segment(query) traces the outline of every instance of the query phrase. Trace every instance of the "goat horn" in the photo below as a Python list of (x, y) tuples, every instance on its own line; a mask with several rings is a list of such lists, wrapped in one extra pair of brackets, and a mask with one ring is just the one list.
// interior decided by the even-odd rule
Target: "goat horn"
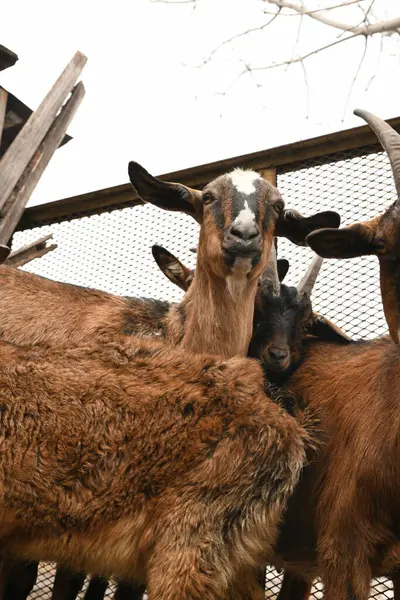
[(398, 202), (400, 202), (400, 135), (386, 122), (367, 111), (361, 109), (357, 109), (353, 111), (355, 115), (360, 117), (366, 121), (378, 138), (390, 161), (398, 198)]
[(261, 277), (262, 282), (269, 283), (267, 284), (272, 285), (273, 292), (276, 296), (280, 296), (280, 284), (277, 267), (277, 257), (275, 243), (275, 239), (271, 246), (268, 262), (264, 271)]
[(323, 258), (316, 256), (311, 263), (307, 271), (297, 287), (298, 295), (306, 293), (310, 296), (323, 262)]

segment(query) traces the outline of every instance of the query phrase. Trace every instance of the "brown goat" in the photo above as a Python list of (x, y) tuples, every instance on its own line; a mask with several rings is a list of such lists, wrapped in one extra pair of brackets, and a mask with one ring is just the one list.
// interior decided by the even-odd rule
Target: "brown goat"
[(275, 542), (279, 519), (302, 469), (309, 436), (303, 427), (264, 395), (262, 370), (254, 360), (238, 358), (226, 359), (166, 348), (164, 344), (133, 339), (129, 343), (69, 349), (24, 348), (2, 342), (0, 346), (0, 441), (3, 459), (0, 469), (0, 524), (3, 557), (61, 562), (71, 568), (146, 582), (151, 599), (235, 598), (247, 589), (251, 570), (266, 559), (262, 556)]
[(298, 243), (304, 243), (306, 235), (311, 231), (320, 227), (339, 226), (341, 217), (336, 213), (328, 211), (306, 218), (293, 211), (284, 209), (279, 191), (253, 171), (238, 171), (219, 177), (201, 192), (179, 184), (172, 184), (155, 179), (136, 163), (130, 163), (130, 179), (143, 199), (167, 210), (178, 210), (191, 214), (201, 223), (196, 272), (189, 291), (180, 303), (171, 307), (166, 303), (117, 297), (106, 293), (52, 281), (5, 267), (0, 267), (0, 327), (3, 339), (21, 344), (32, 343), (45, 343), (56, 347), (69, 346), (98, 338), (115, 339), (115, 334), (165, 335), (169, 342), (195, 352), (210, 352), (226, 356), (245, 355), (251, 337), (255, 295), (259, 276), (267, 262), (273, 233), (285, 236)]
[[(282, 285), (270, 273), (261, 285), (257, 295), (253, 339), (250, 345), (251, 354), (260, 359), (266, 376), (282, 384), (286, 380), (285, 389), (306, 402), (308, 406), (320, 412), (321, 423), (320, 434), (325, 443), (312, 462), (303, 469), (300, 481), (289, 501), (275, 553), (270, 559), (280, 568), (286, 568), (279, 600), (300, 600), (309, 596), (313, 579), (322, 575), (328, 597), (349, 597), (366, 600), (372, 576), (387, 575), (393, 579), (396, 597), (399, 598), (399, 583), (396, 569), (400, 569), (399, 522), (398, 508), (400, 463), (398, 404), (400, 400), (400, 351), (389, 338), (363, 342), (352, 342), (328, 322), (320, 321), (319, 315), (313, 318), (311, 305), (306, 306), (296, 290)], [(291, 363), (282, 371), (272, 369), (269, 351), (271, 340), (285, 340)], [(324, 342), (313, 337), (321, 334), (334, 339), (336, 343)]]
[(329, 443), (319, 459), (306, 468), (288, 508), (277, 549), (278, 563), (288, 568), (293, 577), (285, 576), (280, 598), (301, 598), (308, 595), (313, 578), (322, 575), (326, 598), (365, 600), (368, 596), (371, 577), (379, 575), (389, 575), (393, 578), (395, 595), (399, 599), (400, 537), (399, 503), (400, 491), (400, 420), (398, 408), (400, 399), (399, 305), (400, 241), (398, 237), (400, 196), (400, 137), (389, 125), (365, 111), (354, 111), (367, 121), (377, 134), (391, 162), (396, 188), (399, 198), (383, 215), (368, 222), (355, 224), (338, 231), (318, 231), (308, 237), (309, 245), (322, 256), (340, 258), (374, 254), (379, 257), (382, 299), (391, 337), (358, 343), (345, 348), (310, 341), (303, 363), (287, 384), (295, 394), (301, 394), (310, 406), (319, 406), (323, 427), (328, 435)]
[(150, 300), (119, 298), (105, 293), (50, 281), (25, 273), (0, 267), (0, 279), (2, 290), (0, 298), (0, 327), (4, 339), (20, 344), (44, 343), (54, 347), (71, 346), (90, 340), (102, 342), (129, 334), (146, 335), (165, 335), (170, 342), (194, 351), (210, 351), (225, 355), (245, 354), (251, 334), (251, 322), (258, 276), (267, 258), (273, 230), (303, 244), (306, 233), (321, 226), (339, 226), (340, 220), (336, 213), (325, 212), (306, 219), (294, 211), (285, 211), (278, 191), (254, 172), (237, 170), (212, 182), (201, 192), (180, 185), (162, 182), (152, 177), (138, 163), (130, 163), (129, 172), (132, 183), (143, 198), (163, 208), (187, 212), (202, 223), (199, 246), (198, 275), (192, 286), (192, 293), (171, 310), (168, 304)]

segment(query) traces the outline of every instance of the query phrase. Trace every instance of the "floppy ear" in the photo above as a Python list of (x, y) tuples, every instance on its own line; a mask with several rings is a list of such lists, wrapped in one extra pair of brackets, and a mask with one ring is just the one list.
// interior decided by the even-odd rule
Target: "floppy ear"
[(344, 345), (347, 344), (352, 343), (353, 340), (348, 336), (338, 327), (328, 319), (314, 312), (312, 324), (308, 328), (307, 333), (315, 336), (322, 340), (336, 343)]
[(178, 211), (191, 215), (197, 222), (202, 223), (202, 212), (203, 208), (201, 196), (201, 192), (177, 183), (171, 183), (159, 180), (148, 173), (142, 166), (137, 163), (132, 161), (128, 166), (130, 182), (137, 193), (144, 202), (152, 204), (160, 208), (171, 211)]
[(282, 282), (284, 279), (289, 269), (289, 262), (285, 259), (278, 259), (277, 262), (277, 268), (279, 281)]
[(342, 229), (322, 229), (314, 231), (307, 236), (307, 244), (320, 256), (326, 258), (352, 258), (365, 255), (377, 254), (383, 245), (374, 240), (374, 230), (363, 223), (359, 223)]
[(193, 276), (193, 271), (184, 266), (177, 258), (168, 251), (162, 247), (157, 245), (152, 245), (152, 253), (155, 260), (160, 269), (170, 281), (186, 292)]
[(306, 238), (312, 231), (323, 228), (336, 228), (340, 226), (340, 215), (333, 211), (324, 211), (308, 217), (304, 217), (298, 212), (291, 209), (287, 209), (281, 213), (275, 226), (275, 235), (288, 238), (289, 240), (298, 245), (307, 245)]
[(4, 245), (0, 245), (0, 264), (4, 263), (8, 257), (11, 251), (9, 247)]

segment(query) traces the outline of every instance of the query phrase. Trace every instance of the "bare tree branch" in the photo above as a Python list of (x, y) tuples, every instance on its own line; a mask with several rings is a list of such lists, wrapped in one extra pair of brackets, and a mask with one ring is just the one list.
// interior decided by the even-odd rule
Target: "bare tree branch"
[(152, 3), (156, 3), (175, 4), (196, 4), (197, 0), (151, 0)]
[[(313, 9), (303, 13), (309, 15), (316, 13), (322, 12), (326, 12), (340, 8), (343, 8), (351, 5), (358, 4), (361, 0), (351, 0), (348, 2), (342, 3), (328, 7), (322, 8)], [(282, 13), (281, 17), (282, 16), (289, 17), (298, 17), (297, 11), (292, 13)], [(264, 10), (262, 14), (274, 14), (276, 13), (271, 13)], [(269, 2), (269, 0), (264, 0), (265, 2)]]
[(350, 31), (357, 35), (363, 35), (368, 36), (391, 31), (396, 31), (400, 32), (400, 17), (372, 24), (357, 25), (353, 26), (337, 21), (325, 16), (319, 12), (311, 11), (304, 6), (293, 3), (286, 0), (264, 0), (267, 2), (280, 8), (284, 8), (292, 10), (299, 15), (303, 14), (324, 24), (344, 31)]
[(210, 53), (197, 67), (201, 67), (210, 62), (216, 53), (220, 50), (225, 46), (240, 38), (257, 31), (261, 31), (271, 24), (277, 17), (280, 13), (281, 8), (277, 10), (279, 11), (273, 14), (273, 18), (259, 27), (251, 28), (238, 34), (236, 34), (229, 38), (225, 40)]

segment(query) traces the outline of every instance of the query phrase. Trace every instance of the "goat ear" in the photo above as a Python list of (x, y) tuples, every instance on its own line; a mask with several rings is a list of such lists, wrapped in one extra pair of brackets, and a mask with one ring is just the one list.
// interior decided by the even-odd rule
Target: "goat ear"
[(279, 281), (282, 282), (284, 279), (289, 269), (289, 262), (285, 259), (278, 259), (277, 262), (277, 268)]
[(155, 260), (160, 269), (170, 281), (186, 292), (188, 288), (193, 274), (193, 272), (182, 264), (177, 258), (164, 248), (157, 245), (152, 245), (152, 253)]
[(351, 338), (348, 336), (338, 327), (328, 319), (319, 314), (314, 312), (313, 317), (312, 323), (307, 332), (310, 334), (315, 336), (322, 340), (336, 343), (341, 344), (348, 344), (352, 342)]
[(323, 228), (336, 228), (340, 226), (340, 215), (333, 211), (326, 211), (318, 213), (309, 217), (305, 217), (295, 210), (287, 209), (281, 213), (275, 226), (275, 235), (288, 238), (289, 240), (298, 245), (307, 245), (306, 238), (312, 231)]
[(4, 263), (8, 257), (11, 251), (9, 247), (4, 245), (0, 245), (0, 264)]
[(202, 223), (202, 211), (203, 207), (201, 197), (201, 192), (190, 188), (181, 184), (162, 181), (149, 174), (142, 166), (133, 161), (128, 164), (128, 171), (131, 184), (137, 193), (144, 202), (152, 204), (160, 208), (171, 211), (178, 211), (191, 215), (197, 222)]
[(307, 237), (307, 244), (320, 256), (326, 258), (352, 258), (365, 255), (377, 254), (382, 245), (378, 242), (374, 241), (374, 231), (369, 227), (360, 223), (341, 229), (321, 229), (310, 233)]

